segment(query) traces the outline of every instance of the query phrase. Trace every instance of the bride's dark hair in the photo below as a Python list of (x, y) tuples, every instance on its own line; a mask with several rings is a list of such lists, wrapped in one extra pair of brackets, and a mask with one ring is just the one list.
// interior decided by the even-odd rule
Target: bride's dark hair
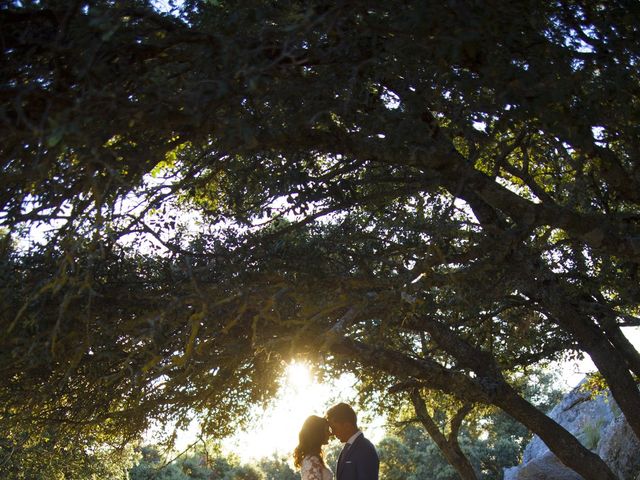
[(304, 457), (310, 455), (316, 455), (324, 466), (322, 447), (326, 440), (328, 425), (327, 419), (313, 415), (306, 419), (299, 433), (299, 443), (294, 452), (294, 463), (297, 468), (301, 467)]

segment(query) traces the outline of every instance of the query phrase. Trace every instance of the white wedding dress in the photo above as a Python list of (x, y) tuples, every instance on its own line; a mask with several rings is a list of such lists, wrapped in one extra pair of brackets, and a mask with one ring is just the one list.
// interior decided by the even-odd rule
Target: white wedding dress
[(323, 465), (319, 457), (314, 455), (312, 456), (308, 456), (303, 459), (301, 467), (301, 480), (333, 480), (333, 474), (330, 469)]

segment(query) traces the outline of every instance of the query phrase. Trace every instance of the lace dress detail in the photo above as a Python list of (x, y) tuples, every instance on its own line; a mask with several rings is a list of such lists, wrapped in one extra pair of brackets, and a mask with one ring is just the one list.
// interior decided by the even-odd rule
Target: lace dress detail
[(308, 456), (303, 459), (301, 467), (301, 480), (333, 480), (333, 474), (330, 469), (323, 465), (318, 457), (314, 455), (315, 456)]

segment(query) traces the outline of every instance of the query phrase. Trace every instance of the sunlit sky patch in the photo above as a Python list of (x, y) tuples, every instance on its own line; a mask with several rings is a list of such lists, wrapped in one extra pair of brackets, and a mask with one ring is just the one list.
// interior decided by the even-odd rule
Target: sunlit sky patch
[[(293, 450), (297, 444), (299, 431), (305, 419), (310, 415), (324, 416), (328, 408), (334, 404), (343, 401), (348, 403), (353, 402), (355, 395), (354, 387), (356, 380), (353, 375), (343, 375), (331, 383), (320, 383), (312, 375), (310, 366), (301, 362), (293, 362), (287, 368), (278, 394), (274, 402), (263, 410), (256, 408), (254, 413), (256, 420), (247, 431), (242, 431), (223, 442), (223, 453), (238, 455), (242, 461), (250, 461), (274, 455), (281, 455), (290, 458)], [(380, 441), (384, 434), (384, 418), (378, 418), (371, 424), (360, 422), (362, 428), (373, 441)], [(198, 427), (194, 424), (188, 431), (179, 436), (176, 447), (179, 451), (192, 443), (197, 435)], [(338, 442), (333, 438), (330, 442)]]

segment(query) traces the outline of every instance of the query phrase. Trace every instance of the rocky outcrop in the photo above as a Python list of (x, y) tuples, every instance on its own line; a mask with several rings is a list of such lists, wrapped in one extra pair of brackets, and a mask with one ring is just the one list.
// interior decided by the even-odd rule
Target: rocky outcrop
[[(585, 446), (599, 455), (622, 480), (640, 480), (640, 443), (632, 431), (614, 400), (608, 393), (592, 397), (578, 386), (563, 398), (561, 402), (548, 415), (574, 435)], [(505, 470), (503, 480), (583, 480), (583, 478), (572, 470), (564, 466), (538, 437), (535, 436), (525, 449), (522, 464)]]
[(562, 464), (557, 457), (547, 450), (539, 456), (520, 466), (510, 468), (505, 470), (504, 480), (552, 480), (583, 480), (583, 478), (575, 472)]
[(633, 480), (640, 479), (640, 442), (635, 436), (630, 427), (621, 414), (604, 429), (598, 446), (597, 453), (611, 468), (622, 480)]

